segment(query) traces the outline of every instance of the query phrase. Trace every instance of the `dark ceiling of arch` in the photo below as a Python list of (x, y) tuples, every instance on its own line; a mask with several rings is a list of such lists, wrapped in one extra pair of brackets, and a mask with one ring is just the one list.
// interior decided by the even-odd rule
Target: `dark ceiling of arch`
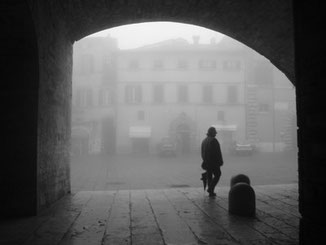
[(294, 83), (294, 54), (293, 35), (292, 12), (292, 5), (290, 0), (253, 0), (247, 1), (227, 0), (116, 0), (68, 0), (58, 2), (57, 9), (63, 14), (69, 29), (70, 37), (74, 41), (101, 30), (127, 24), (154, 21), (169, 21), (192, 24), (202, 26), (225, 34), (247, 45), (266, 57), (277, 67)]

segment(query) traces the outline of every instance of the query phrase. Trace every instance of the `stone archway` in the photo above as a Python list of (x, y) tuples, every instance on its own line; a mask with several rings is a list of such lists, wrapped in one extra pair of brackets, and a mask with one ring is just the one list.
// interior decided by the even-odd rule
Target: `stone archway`
[[(288, 0), (241, 1), (233, 0), (215, 0), (195, 1), (181, 0), (177, 1), (163, 0), (150, 0), (120, 1), (102, 0), (98, 1), (88, 0), (73, 0), (61, 1), (37, 0), (19, 1), (12, 1), (13, 10), (17, 10), (17, 4), (22, 2), (24, 11), (31, 11), (28, 22), (34, 24), (36, 31), (36, 37), (33, 42), (38, 44), (38, 50), (32, 49), (33, 61), (39, 59), (38, 83), (31, 90), (36, 99), (30, 106), (31, 110), (25, 108), (22, 112), (32, 111), (34, 121), (30, 123), (33, 136), (33, 144), (24, 143), (24, 147), (33, 145), (31, 161), (33, 168), (32, 172), (21, 179), (27, 179), (32, 188), (31, 192), (34, 199), (27, 213), (35, 213), (37, 209), (47, 206), (69, 192), (69, 165), (71, 86), (72, 48), (73, 42), (89, 34), (105, 29), (126, 24), (150, 21), (170, 21), (193, 24), (209, 28), (221, 32), (242, 42), (271, 60), (273, 64), (286, 74), (289, 79), (295, 84), (292, 14), (292, 1)], [(35, 28), (19, 30), (19, 33), (35, 33)], [(20, 207), (19, 198), (14, 201), (17, 205), (17, 211)], [(25, 117), (23, 124), (30, 121)], [(13, 170), (12, 176), (16, 175)], [(5, 1), (9, 5), (10, 1)], [(8, 19), (13, 17), (8, 15)]]
[[(46, 175), (55, 166), (63, 175), (53, 175), (49, 174), (48, 178), (39, 178), (39, 207), (48, 205), (69, 192), (69, 164), (71, 88), (72, 64), (72, 48), (73, 42), (87, 35), (101, 30), (126, 24), (150, 21), (170, 21), (193, 24), (209, 28), (221, 32), (246, 44), (271, 60), (273, 64), (285, 73), (294, 84), (293, 34), (291, 0), (279, 0), (251, 1), (221, 0), (195, 1), (181, 0), (177, 1), (157, 0), (113, 1), (106, 0), (96, 1), (90, 0), (76, 1), (68, 0), (63, 2), (59, 1), (29, 1), (33, 16), (39, 45), (40, 69), (40, 76), (38, 122), (37, 128), (39, 137), (38, 141), (42, 143), (37, 151), (38, 160), (37, 164), (39, 169), (44, 169)], [(52, 187), (55, 183), (64, 183), (56, 188)]]
[(170, 21), (196, 25), (205, 27), (225, 34), (247, 45), (261, 54), (266, 57), (294, 83), (294, 53), (293, 36), (292, 13), (292, 4), (291, 0), (263, 1), (247, 1), (225, 0), (190, 1), (186, 0), (170, 1), (162, 0), (148, 1), (144, 0), (132, 1), (98, 1), (96, 5), (92, 0), (84, 0), (77, 3), (73, 1), (67, 1), (64, 6), (59, 6), (68, 26), (69, 37), (73, 41), (78, 40), (88, 35), (98, 31), (127, 24), (157, 21)]
[[(69, 179), (70, 144), (72, 53), (73, 42), (87, 35), (101, 30), (126, 24), (153, 21), (171, 21), (199, 25), (223, 33), (240, 41), (257, 51), (271, 60), (273, 64), (286, 74), (294, 84), (293, 28), (292, 23), (292, 4), (290, 0), (239, 1), (235, 0), (180, 1), (159, 0), (114, 1), (108, 0), (95, 1), (91, 0), (78, 0), (56, 1), (42, 0), (30, 1), (17, 0), (4, 2), (4, 6), (8, 6), (16, 15), (2, 15), (14, 33), (18, 33), (18, 36), (33, 36), (34, 47), (29, 54), (24, 54), (24, 58), (31, 55), (38, 64), (33, 68), (26, 68), (28, 72), (33, 71), (35, 82), (32, 87), (33, 101), (30, 105), (30, 109), (22, 108), (23, 112), (29, 115), (31, 111), (35, 116), (26, 118), (20, 122), (31, 126), (30, 133), (34, 136), (27, 138), (34, 143), (23, 143), (24, 147), (36, 146), (27, 154), (33, 164), (32, 172), (21, 177), (31, 184), (32, 191), (35, 201), (26, 213), (35, 213), (39, 209), (49, 205), (68, 193), (70, 188)], [(28, 21), (23, 20), (21, 11), (28, 13)], [(18, 210), (22, 210), (20, 204), (19, 198), (15, 201)], [(13, 28), (11, 23), (14, 18), (18, 28)], [(7, 122), (6, 126), (14, 124), (16, 119)], [(17, 85), (16, 80), (25, 81), (18, 78), (11, 83)], [(18, 30), (21, 23), (25, 23), (22, 29)], [(31, 28), (25, 28), (27, 22)], [(26, 100), (19, 104), (26, 105)], [(31, 117), (34, 121), (30, 122)]]
[[(251, 1), (223, 0), (174, 1), (168, 0), (137, 0), (133, 1), (123, 0), (82, 0), (53, 1), (47, 0), (17, 0), (1, 2), (1, 26), (3, 31), (1, 42), (6, 51), (11, 52), (15, 44), (20, 44), (25, 53), (1, 53), (2, 57), (15, 57), (2, 63), (14, 65), (16, 57), (20, 57), (17, 62), (23, 66), (23, 72), (17, 73), (8, 80), (2, 91), (3, 108), (12, 108), (5, 112), (2, 129), (23, 128), (27, 131), (16, 131), (15, 136), (21, 136), (19, 144), (14, 140), (6, 144), (4, 151), (9, 161), (1, 167), (5, 175), (1, 187), (7, 200), (1, 211), (7, 215), (35, 214), (38, 208), (45, 207), (69, 192), (69, 162), (70, 108), (72, 48), (73, 41), (100, 30), (125, 24), (149, 21), (173, 21), (200, 25), (226, 34), (244, 43), (271, 60), (273, 64), (286, 74), (291, 81), (297, 85), (297, 96), (299, 135), (299, 167), (300, 211), (303, 217), (301, 224), (301, 243), (311, 244), (315, 241), (324, 238), (326, 212), (324, 208), (325, 200), (325, 167), (323, 163), (324, 156), (325, 108), (324, 61), (325, 46), (322, 37), (325, 31), (324, 24), (324, 14), (325, 4), (320, 2), (281, 0), (255, 0)], [(296, 55), (296, 82), (295, 79), (293, 41), (295, 37)], [(13, 139), (12, 130), (4, 130), (6, 138)], [(18, 161), (21, 167), (21, 176), (14, 170)], [(17, 154), (16, 147), (22, 149), (21, 154)], [(63, 176), (52, 174), (59, 171)], [(19, 121), (15, 115), (22, 115)], [(8, 45), (8, 36), (12, 45)], [(14, 183), (15, 178), (20, 181)]]

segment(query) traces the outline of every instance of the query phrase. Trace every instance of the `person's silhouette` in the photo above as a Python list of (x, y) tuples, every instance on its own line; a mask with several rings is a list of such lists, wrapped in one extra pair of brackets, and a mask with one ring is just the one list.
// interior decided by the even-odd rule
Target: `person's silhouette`
[(215, 137), (217, 134), (215, 127), (210, 127), (207, 132), (207, 137), (202, 141), (201, 148), (201, 154), (203, 162), (202, 163), (202, 168), (207, 171), (205, 172), (207, 173), (202, 174), (203, 179), (205, 176), (207, 179), (207, 183), (208, 187), (207, 190), (209, 194), (209, 196), (216, 196), (215, 192), (214, 191), (217, 184), (219, 180), (221, 175), (221, 171), (220, 168), (223, 164), (223, 160), (220, 145), (218, 141)]

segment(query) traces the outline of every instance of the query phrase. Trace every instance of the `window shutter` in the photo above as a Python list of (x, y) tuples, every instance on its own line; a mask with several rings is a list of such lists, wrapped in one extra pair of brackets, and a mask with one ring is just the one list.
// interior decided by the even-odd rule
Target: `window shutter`
[(137, 103), (140, 103), (142, 100), (142, 93), (141, 86), (137, 86), (136, 89), (135, 99)]
[(131, 101), (131, 90), (130, 86), (126, 86), (125, 89), (125, 101), (126, 103), (130, 103)]

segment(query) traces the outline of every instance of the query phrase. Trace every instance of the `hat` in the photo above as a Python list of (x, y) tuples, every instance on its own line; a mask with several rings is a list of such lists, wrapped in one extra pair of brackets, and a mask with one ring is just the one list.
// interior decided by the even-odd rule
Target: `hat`
[(213, 135), (217, 134), (216, 128), (214, 127), (210, 127), (207, 132), (207, 135)]

